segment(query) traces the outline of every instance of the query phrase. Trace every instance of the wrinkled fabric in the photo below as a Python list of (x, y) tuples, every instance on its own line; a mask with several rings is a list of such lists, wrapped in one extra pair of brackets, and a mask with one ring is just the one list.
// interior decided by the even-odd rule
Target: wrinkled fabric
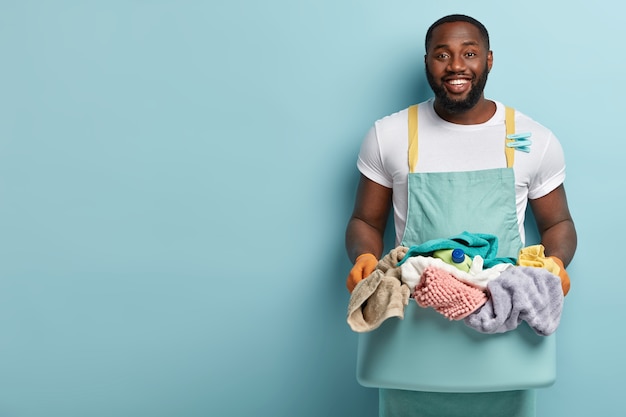
[(521, 249), (518, 258), (518, 265), (523, 266), (527, 266), (541, 268), (545, 269), (554, 274), (559, 276), (561, 280), (562, 288), (564, 295), (568, 294), (571, 285), (569, 275), (565, 269), (562, 261), (558, 258), (554, 256), (545, 257), (545, 249), (543, 245), (539, 244), (537, 245), (529, 246)]
[(427, 256), (418, 255), (407, 259), (401, 266), (401, 279), (413, 291), (419, 282), (424, 271), (427, 267), (432, 266), (442, 269), (451, 274), (459, 280), (469, 285), (482, 289), (486, 289), (488, 282), (499, 277), (503, 270), (514, 267), (514, 265), (507, 263), (501, 263), (486, 269), (482, 269), (483, 263), (482, 258), (478, 255), (474, 257), (472, 267), (469, 272), (462, 271), (446, 263), (440, 259)]
[(422, 275), (422, 279), (417, 286), (413, 295), (417, 303), (422, 307), (431, 307), (441, 314), (451, 320), (461, 320), (476, 310), (487, 301), (487, 297), (484, 292), (474, 287), (468, 285), (458, 280), (451, 274), (442, 269), (432, 266), (428, 266)]
[(385, 256), (378, 262), (377, 269), (381, 270), (390, 276), (394, 276), (400, 279), (402, 273), (399, 267), (399, 264), (406, 255), (409, 249), (408, 247), (402, 246), (398, 246), (393, 249)]
[(560, 278), (542, 268), (524, 267), (519, 266), (505, 270), (498, 279), (491, 281), (487, 286), (490, 296), (489, 300), (478, 310), (464, 319), (465, 324), (482, 333), (502, 333), (515, 329), (524, 320), (537, 334), (546, 336), (552, 334), (557, 328), (560, 322), (564, 298)]
[(547, 270), (555, 275), (559, 275), (560, 268), (551, 257), (545, 257), (545, 249), (543, 245), (538, 244), (538, 245), (529, 246), (521, 249), (518, 258), (518, 266), (524, 266), (542, 268)]
[(397, 266), (398, 260), (402, 258), (408, 248), (404, 247), (397, 247), (379, 261), (373, 273), (358, 283), (351, 295), (348, 307), (348, 314), (347, 321), (352, 330), (356, 332), (367, 332), (376, 329), (387, 319), (393, 317), (404, 318), (404, 310), (409, 301), (410, 293), (408, 286), (400, 281), (401, 269)]
[(430, 240), (421, 244), (410, 246), (408, 251), (404, 257), (400, 262), (400, 265), (412, 256), (423, 255), (429, 255), (436, 250), (447, 249), (462, 249), (468, 256), (473, 257), (477, 255), (481, 256), (484, 261), (484, 265), (488, 268), (500, 263), (509, 263), (514, 265), (518, 262), (516, 258), (506, 257), (496, 257), (498, 250), (498, 237), (492, 234), (463, 232), (459, 234), (446, 239), (438, 239)]

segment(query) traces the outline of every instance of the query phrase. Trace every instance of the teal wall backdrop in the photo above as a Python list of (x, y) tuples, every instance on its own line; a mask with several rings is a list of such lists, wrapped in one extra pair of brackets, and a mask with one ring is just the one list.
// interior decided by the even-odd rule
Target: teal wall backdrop
[(539, 416), (610, 416), (622, 407), (626, 369), (623, 312), (626, 278), (620, 260), (624, 236), (623, 117), (626, 83), (622, 82), (624, 23), (612, 0), (570, 3), (530, 0), (512, 5), (501, 1), (431, 3), (404, 0), (358, 1), (316, 0), (223, 1), (163, 0), (55, 1), (1, 0), (0, 11), (0, 417), (253, 416), (377, 416), (377, 391), (360, 387), (355, 380), (356, 336), (345, 323), (348, 295), (343, 284), (350, 266), (342, 242), (358, 176), (355, 161), (362, 137), (375, 120), (431, 96), (423, 75), (423, 37), (430, 23), (447, 13), (462, 12), (482, 20), (490, 31), (495, 60), (486, 95), (516, 107), (551, 128), (563, 142), (568, 163), (567, 191), (580, 235), (579, 251), (570, 269), (572, 284), (558, 334), (558, 382), (539, 393)]

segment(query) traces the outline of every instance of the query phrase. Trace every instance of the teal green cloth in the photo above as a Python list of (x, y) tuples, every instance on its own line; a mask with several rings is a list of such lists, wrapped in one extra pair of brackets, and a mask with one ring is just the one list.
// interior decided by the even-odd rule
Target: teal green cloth
[(512, 168), (503, 168), (466, 172), (410, 173), (408, 177), (408, 205), (407, 220), (402, 245), (408, 247), (422, 244), (428, 241), (456, 236), (464, 231), (498, 236), (497, 254), (492, 257), (517, 257), (522, 246), (519, 229), (515, 196), (515, 176)]
[(379, 401), (380, 417), (534, 417), (536, 412), (535, 390), (530, 390), (481, 393), (452, 393), (418, 392), (398, 390), (379, 389)]
[(421, 255), (428, 256), (435, 251), (443, 249), (462, 249), (466, 254), (472, 258), (477, 255), (481, 256), (484, 260), (484, 267), (489, 268), (500, 263), (509, 263), (515, 265), (518, 259), (514, 257), (497, 257), (498, 247), (498, 240), (497, 236), (491, 234), (475, 233), (470, 233), (465, 231), (457, 235), (449, 238), (435, 239), (428, 241), (418, 245), (412, 245), (405, 256), (398, 264), (399, 266), (411, 257)]

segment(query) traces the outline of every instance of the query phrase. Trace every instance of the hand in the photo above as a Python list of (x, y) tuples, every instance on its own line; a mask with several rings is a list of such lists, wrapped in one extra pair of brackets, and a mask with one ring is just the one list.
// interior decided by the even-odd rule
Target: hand
[(348, 276), (346, 284), (348, 291), (351, 293), (359, 282), (371, 274), (375, 270), (378, 260), (373, 254), (369, 253), (365, 253), (357, 257), (355, 263)]
[(559, 267), (560, 268), (558, 276), (560, 277), (562, 285), (564, 296), (569, 292), (570, 286), (570, 281), (568, 273), (567, 273), (563, 263), (558, 257), (554, 256), (549, 256)]

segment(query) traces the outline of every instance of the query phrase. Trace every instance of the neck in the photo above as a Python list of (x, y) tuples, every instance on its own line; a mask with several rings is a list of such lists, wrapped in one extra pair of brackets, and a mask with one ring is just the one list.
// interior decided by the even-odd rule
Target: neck
[(465, 125), (481, 124), (489, 120), (496, 113), (496, 106), (494, 102), (486, 99), (483, 97), (475, 106), (468, 110), (460, 113), (451, 113), (442, 108), (441, 104), (435, 98), (434, 107), (435, 112), (443, 119), (451, 123)]

